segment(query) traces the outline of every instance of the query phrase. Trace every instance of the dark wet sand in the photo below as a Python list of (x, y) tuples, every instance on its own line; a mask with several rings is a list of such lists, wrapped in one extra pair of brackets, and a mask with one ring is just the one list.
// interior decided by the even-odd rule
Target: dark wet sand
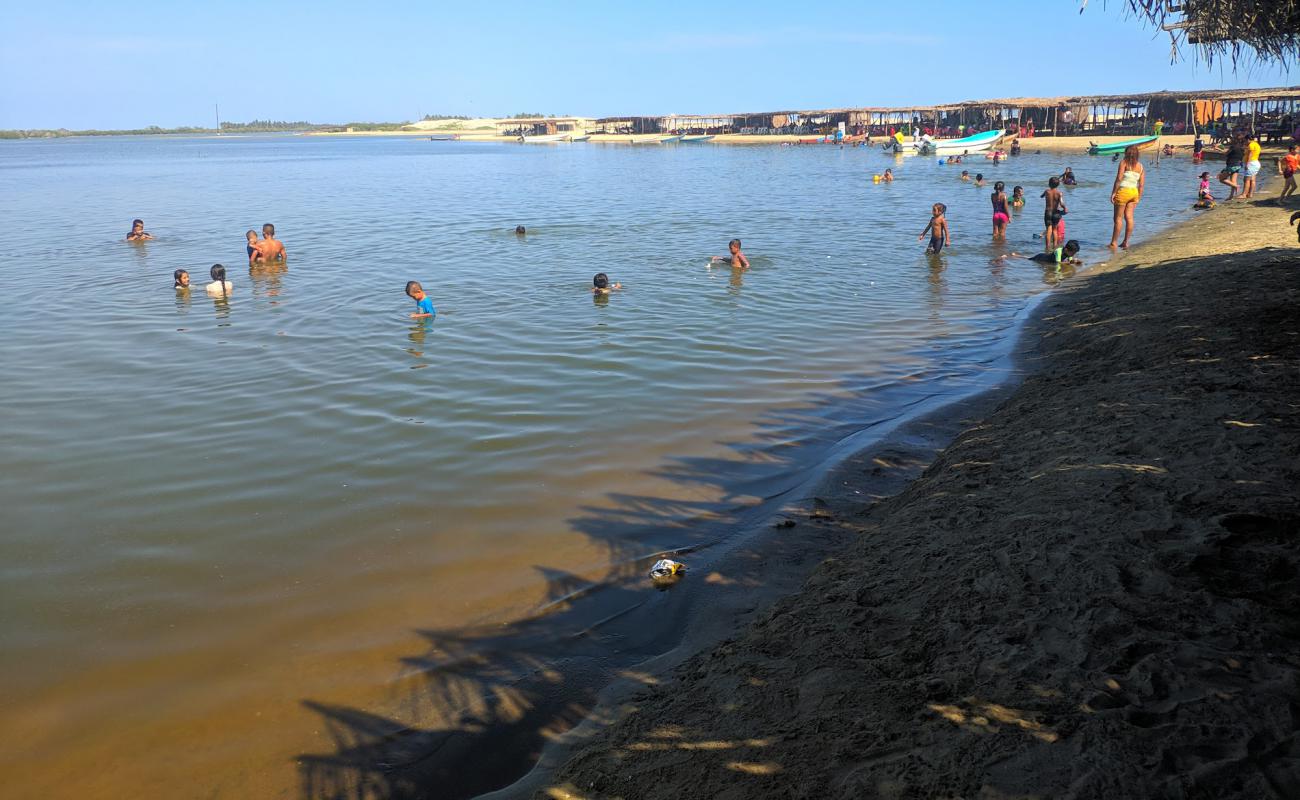
[(881, 466), (861, 457), (845, 465), (805, 526), (833, 524), (852, 531), (853, 543), (817, 569), (802, 590), (779, 601), (736, 637), (689, 659), (664, 680), (607, 709), (608, 726), (587, 725), (570, 735), (570, 759), (530, 791), (547, 798), (1300, 798), (1300, 257), (1285, 211), (1266, 202), (1223, 206), (1056, 292), (1040, 307), (1021, 347), (1029, 378), (979, 423), (971, 425), (902, 493), (873, 505), (858, 492)]

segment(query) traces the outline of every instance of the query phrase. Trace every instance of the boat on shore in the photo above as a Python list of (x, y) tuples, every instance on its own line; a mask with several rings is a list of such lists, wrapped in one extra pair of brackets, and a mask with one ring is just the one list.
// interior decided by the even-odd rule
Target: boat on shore
[(574, 142), (583, 142), (587, 141), (591, 138), (591, 134), (582, 134), (584, 135), (573, 136), (568, 140)]
[(992, 130), (957, 139), (934, 140), (918, 147), (918, 152), (943, 156), (982, 152), (992, 148), (1008, 135), (1005, 130)]
[(660, 137), (659, 143), (664, 144), (670, 144), (679, 142), (684, 138), (680, 135), (675, 135), (671, 136)]
[(709, 141), (713, 139), (714, 135), (683, 135), (679, 140), (683, 143), (700, 143)]
[(532, 136), (521, 136), (517, 138), (520, 143), (552, 143), (567, 142), (573, 139), (572, 134), (556, 134)]
[(1104, 154), (1121, 153), (1125, 151), (1129, 146), (1145, 147), (1156, 142), (1159, 137), (1153, 135), (1149, 135), (1119, 142), (1104, 144), (1091, 143), (1087, 152), (1092, 155)]

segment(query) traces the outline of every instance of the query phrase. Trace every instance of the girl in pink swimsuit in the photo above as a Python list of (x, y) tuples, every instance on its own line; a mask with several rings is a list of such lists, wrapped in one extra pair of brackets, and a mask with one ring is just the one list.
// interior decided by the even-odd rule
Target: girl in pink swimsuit
[(1007, 197), (1004, 192), (1005, 184), (1001, 180), (995, 183), (991, 199), (993, 211), (993, 237), (994, 241), (1005, 240), (1006, 228), (1010, 220)]

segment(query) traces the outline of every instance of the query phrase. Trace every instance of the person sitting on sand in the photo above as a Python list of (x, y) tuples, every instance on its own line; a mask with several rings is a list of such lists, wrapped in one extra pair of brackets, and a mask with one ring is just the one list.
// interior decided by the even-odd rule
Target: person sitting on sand
[(1057, 225), (1068, 211), (1064, 202), (1059, 188), (1060, 182), (1058, 177), (1054, 176), (1049, 179), (1048, 188), (1040, 196), (1045, 200), (1044, 223), (1045, 228), (1043, 236), (1045, 243), (1049, 249), (1057, 246)]
[(613, 291), (622, 289), (621, 283), (615, 283), (611, 285), (607, 276), (604, 272), (596, 274), (593, 278), (593, 286), (591, 290), (593, 294), (602, 295), (608, 295)]
[(927, 232), (931, 234), (931, 240), (925, 251), (927, 255), (936, 255), (946, 246), (950, 245), (950, 231), (945, 217), (946, 207), (943, 203), (935, 203), (932, 207), (932, 218), (918, 237), (918, 241), (923, 240)]
[(1073, 186), (1077, 185), (1076, 179), (1070, 167), (1066, 167), (1064, 171), (1060, 177), (1062, 186)]
[(259, 247), (263, 261), (284, 261), (288, 259), (282, 242), (274, 238), (275, 228), (273, 224), (267, 223), (262, 226), (263, 238), (259, 243)]
[(132, 228), (125, 238), (126, 241), (141, 241), (154, 239), (153, 235), (148, 233), (144, 229), (144, 222), (140, 219), (133, 219)]
[(436, 310), (432, 303), (431, 299), (426, 295), (420, 283), (416, 281), (408, 281), (405, 288), (405, 292), (407, 296), (412, 298), (416, 303), (417, 311), (409, 316), (413, 319), (428, 318), (436, 316)]
[(210, 275), (212, 282), (206, 285), (205, 290), (209, 296), (225, 298), (233, 291), (233, 284), (226, 280), (226, 271), (223, 265), (219, 264), (215, 264), (210, 270)]
[[(1207, 171), (1200, 174), (1200, 183), (1198, 189), (1198, 203), (1197, 207), (1213, 207), (1214, 203), (1210, 185), (1210, 173)], [(1208, 200), (1208, 206), (1202, 206), (1199, 204)]]
[(1008, 199), (1004, 191), (1004, 182), (998, 180), (995, 184), (991, 199), (992, 207), (993, 241), (1005, 241), (1006, 229), (1010, 219), (1010, 214), (1008, 206)]
[(711, 262), (716, 263), (727, 263), (734, 268), (748, 269), (750, 264), (747, 258), (743, 253), (741, 249), (741, 240), (737, 239), (733, 239), (727, 244), (731, 255), (727, 257), (716, 256), (712, 257)]
[(174, 289), (178, 291), (187, 292), (190, 288), (190, 276), (187, 270), (181, 269), (174, 270)]
[(996, 260), (1001, 261), (1011, 258), (1021, 258), (1043, 264), (1054, 264), (1059, 268), (1062, 263), (1077, 265), (1082, 265), (1082, 261), (1075, 256), (1080, 248), (1079, 241), (1071, 239), (1062, 246), (1056, 248), (1050, 252), (1038, 253), (1030, 256), (1014, 252), (1001, 256)]
[(1013, 193), (1010, 200), (1011, 206), (1016, 209), (1022, 208), (1025, 204), (1025, 200), (1024, 191), (1022, 186), (1017, 185), (1013, 189)]

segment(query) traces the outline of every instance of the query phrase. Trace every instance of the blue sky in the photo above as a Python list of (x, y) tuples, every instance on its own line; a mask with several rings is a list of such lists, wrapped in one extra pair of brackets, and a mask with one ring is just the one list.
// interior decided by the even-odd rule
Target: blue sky
[(225, 120), (276, 119), (329, 122), (412, 120), (425, 113), (504, 115), (523, 111), (600, 116), (628, 113), (704, 113), (939, 102), (992, 97), (1282, 85), (1300, 82), (1277, 66), (1240, 74), (1194, 61), (1191, 51), (1171, 66), (1167, 35), (1122, 21), (1122, 2), (1092, 2), (1081, 16), (1076, 0), (1006, 0), (995, 5), (951, 2), (843, 4), (788, 2), (523, 3), (345, 2), (102, 3), (50, 1), (11, 6), (2, 27), (6, 44), (0, 51), (0, 128), (115, 128), (212, 124), (214, 102)]

